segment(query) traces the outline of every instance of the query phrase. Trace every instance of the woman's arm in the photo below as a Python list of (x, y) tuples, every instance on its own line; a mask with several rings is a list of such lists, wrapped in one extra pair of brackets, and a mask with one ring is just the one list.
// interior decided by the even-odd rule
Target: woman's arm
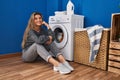
[(50, 38), (49, 37), (49, 36), (44, 35), (44, 34), (39, 36), (38, 38), (32, 30), (30, 30), (28, 35), (29, 39), (35, 42), (35, 43), (42, 44), (46, 43), (47, 40), (48, 42)]
[(51, 29), (49, 25), (49, 24), (44, 21), (43, 22), (42, 24), (46, 26), (48, 29), (48, 30)]
[(44, 21), (43, 20), (43, 24), (48, 28), (48, 35), (52, 37), (53, 38), (51, 38), (53, 42), (55, 38), (55, 35), (53, 31), (52, 31), (50, 26), (49, 25), (49, 24)]

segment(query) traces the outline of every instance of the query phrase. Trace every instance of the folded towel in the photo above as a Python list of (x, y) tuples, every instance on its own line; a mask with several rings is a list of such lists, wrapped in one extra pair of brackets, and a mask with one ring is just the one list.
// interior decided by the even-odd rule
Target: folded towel
[(100, 45), (100, 41), (102, 33), (103, 28), (104, 30), (103, 26), (99, 25), (94, 25), (96, 26), (88, 27), (87, 30), (88, 35), (90, 42), (90, 53), (89, 62), (93, 62), (96, 58)]

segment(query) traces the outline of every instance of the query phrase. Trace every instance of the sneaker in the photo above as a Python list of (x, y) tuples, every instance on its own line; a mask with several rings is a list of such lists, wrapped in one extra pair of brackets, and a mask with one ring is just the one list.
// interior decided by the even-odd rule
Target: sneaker
[(72, 71), (75, 69), (66, 61), (62, 63), (64, 65), (69, 69)]
[(71, 72), (68, 68), (67, 70), (67, 66), (66, 68), (63, 64), (60, 63), (56, 68), (54, 65), (53, 70), (55, 71), (59, 71), (61, 75), (62, 74), (67, 74)]

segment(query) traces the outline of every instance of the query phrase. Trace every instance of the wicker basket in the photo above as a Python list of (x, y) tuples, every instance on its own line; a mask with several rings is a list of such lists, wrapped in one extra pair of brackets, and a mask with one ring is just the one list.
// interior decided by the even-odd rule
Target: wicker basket
[(101, 42), (99, 52), (98, 50), (98, 54), (94, 62), (93, 63), (89, 63), (89, 58), (90, 52), (89, 54), (90, 50), (90, 43), (87, 32), (86, 30), (82, 31), (78, 31), (74, 33), (74, 61), (79, 63), (83, 64), (97, 68), (104, 69), (102, 70), (107, 70), (108, 58), (109, 41), (110, 39), (110, 30), (104, 30), (102, 34)]

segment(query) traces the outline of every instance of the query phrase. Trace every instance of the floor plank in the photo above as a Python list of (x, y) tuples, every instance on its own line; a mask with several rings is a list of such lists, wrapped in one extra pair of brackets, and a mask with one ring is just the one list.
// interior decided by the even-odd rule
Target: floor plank
[(38, 59), (38, 60), (32, 63), (24, 63), (21, 58), (21, 56), (15, 56), (17, 57), (13, 56), (15, 57), (11, 57), (0, 59), (0, 80), (115, 80), (120, 79), (120, 75), (118, 74), (106, 71), (105, 71), (91, 67), (77, 63), (73, 62), (70, 62), (70, 63), (75, 69), (74, 71), (69, 74), (65, 75), (63, 75), (58, 72), (54, 72), (52, 68), (53, 68), (52, 65), (46, 62), (42, 59)]

